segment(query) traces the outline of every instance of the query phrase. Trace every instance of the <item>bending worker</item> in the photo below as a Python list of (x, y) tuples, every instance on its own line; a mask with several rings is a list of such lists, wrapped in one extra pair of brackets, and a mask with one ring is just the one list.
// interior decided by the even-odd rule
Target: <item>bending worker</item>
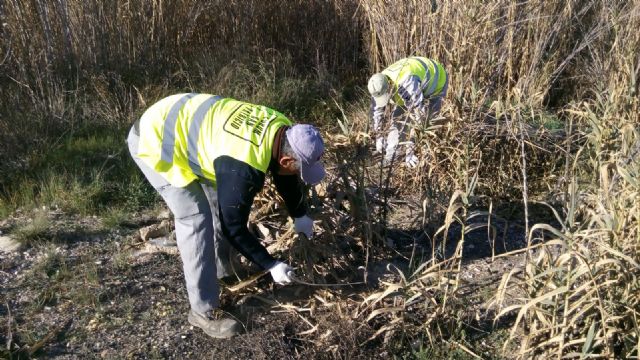
[[(371, 115), (373, 123), (373, 129), (376, 134), (376, 151), (384, 155), (384, 163), (389, 164), (396, 154), (396, 150), (400, 142), (405, 140), (407, 134), (411, 132), (413, 125), (418, 125), (422, 122), (427, 123), (430, 118), (440, 111), (442, 100), (446, 95), (448, 87), (448, 76), (443, 66), (436, 61), (423, 57), (415, 57), (403, 58), (394, 63), (380, 73), (374, 74), (368, 82), (368, 89), (372, 97)], [(416, 167), (419, 161), (415, 154), (413, 140), (409, 139), (406, 143), (405, 162), (409, 167)], [(396, 107), (391, 116), (391, 122), (385, 121), (385, 110), (390, 101), (394, 103)], [(408, 115), (412, 115), (417, 124), (410, 124)]]
[(271, 256), (257, 238), (248, 231), (247, 224), (253, 200), (264, 184), (266, 171), (270, 171), (277, 189), (294, 221), (295, 231), (311, 237), (313, 233), (313, 222), (306, 214), (307, 209), (303, 197), (303, 187), (298, 178), (308, 184), (319, 183), (326, 173), (320, 160), (324, 150), (323, 140), (315, 127), (303, 124), (295, 125), (281, 113), (266, 107), (206, 94), (189, 93), (169, 96), (152, 105), (133, 126), (128, 135), (129, 150), (134, 160), (152, 186), (158, 191), (174, 215), (177, 244), (182, 261), (190, 307), (188, 320), (192, 325), (202, 328), (210, 337), (227, 338), (241, 332), (240, 323), (228, 314), (218, 309), (219, 297), (218, 277), (227, 271), (228, 259), (214, 254), (229, 254), (221, 250), (227, 241), (243, 255), (263, 269), (268, 270), (276, 283), (285, 284), (292, 282), (289, 273), (293, 268)]

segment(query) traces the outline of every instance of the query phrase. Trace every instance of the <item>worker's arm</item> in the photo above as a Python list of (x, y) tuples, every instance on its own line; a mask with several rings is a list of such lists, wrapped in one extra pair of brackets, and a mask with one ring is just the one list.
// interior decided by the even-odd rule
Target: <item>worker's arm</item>
[(385, 106), (377, 106), (375, 102), (372, 97), (371, 102), (371, 115), (373, 127), (373, 131), (378, 132), (385, 128), (385, 124), (383, 124), (384, 116)]
[(289, 214), (293, 218), (298, 218), (306, 215), (307, 211), (306, 203), (304, 200), (304, 186), (297, 175), (278, 175), (276, 171), (272, 170), (274, 184), (278, 192), (282, 197)]
[(418, 76), (413, 75), (408, 77), (401, 82), (398, 88), (398, 93), (403, 100), (407, 111), (415, 113), (422, 114), (426, 113), (426, 106), (421, 86), (422, 84)]
[(250, 211), (255, 196), (263, 186), (265, 177), (263, 173), (242, 162), (227, 156), (223, 156), (216, 159), (214, 163), (216, 178), (221, 227), (225, 236), (232, 245), (248, 259), (264, 269), (269, 269), (277, 262), (254, 235), (249, 232), (247, 226)]

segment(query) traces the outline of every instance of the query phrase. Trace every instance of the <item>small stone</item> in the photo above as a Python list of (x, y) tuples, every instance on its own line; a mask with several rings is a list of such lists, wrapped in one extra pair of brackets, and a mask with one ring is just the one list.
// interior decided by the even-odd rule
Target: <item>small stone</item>
[(9, 253), (14, 252), (18, 252), (22, 249), (23, 245), (21, 243), (14, 239), (8, 236), (0, 236), (0, 252), (7, 252)]
[(170, 220), (164, 220), (159, 224), (155, 224), (139, 229), (140, 236), (142, 240), (147, 241), (152, 238), (157, 238), (164, 237), (170, 234), (172, 226)]

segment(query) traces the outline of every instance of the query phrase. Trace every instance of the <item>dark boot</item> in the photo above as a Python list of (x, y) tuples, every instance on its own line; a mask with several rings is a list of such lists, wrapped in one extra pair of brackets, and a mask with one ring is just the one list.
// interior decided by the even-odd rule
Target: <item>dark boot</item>
[(240, 333), (242, 329), (241, 323), (224, 311), (218, 309), (214, 309), (208, 314), (201, 314), (191, 310), (189, 311), (188, 320), (191, 325), (201, 328), (206, 334), (214, 338), (226, 339), (231, 337)]

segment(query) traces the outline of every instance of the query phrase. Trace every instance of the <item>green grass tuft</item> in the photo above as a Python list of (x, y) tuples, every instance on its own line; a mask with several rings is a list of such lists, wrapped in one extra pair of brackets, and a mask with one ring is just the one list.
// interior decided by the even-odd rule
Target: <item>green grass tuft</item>
[(22, 176), (14, 178), (8, 186), (10, 195), (0, 198), (0, 216), (5, 217), (19, 208), (39, 208), (43, 206), (59, 209), (65, 212), (83, 215), (132, 211), (150, 205), (157, 200), (157, 195), (144, 178), (129, 156), (124, 140), (124, 135), (110, 131), (97, 129), (87, 134), (70, 138), (61, 145), (46, 153), (33, 155), (29, 171), (24, 172)]
[(50, 235), (49, 228), (50, 230), (51, 223), (45, 211), (36, 211), (32, 219), (29, 219), (29, 222), (16, 228), (13, 232), (13, 234), (17, 240), (23, 244), (28, 245), (47, 239)]

